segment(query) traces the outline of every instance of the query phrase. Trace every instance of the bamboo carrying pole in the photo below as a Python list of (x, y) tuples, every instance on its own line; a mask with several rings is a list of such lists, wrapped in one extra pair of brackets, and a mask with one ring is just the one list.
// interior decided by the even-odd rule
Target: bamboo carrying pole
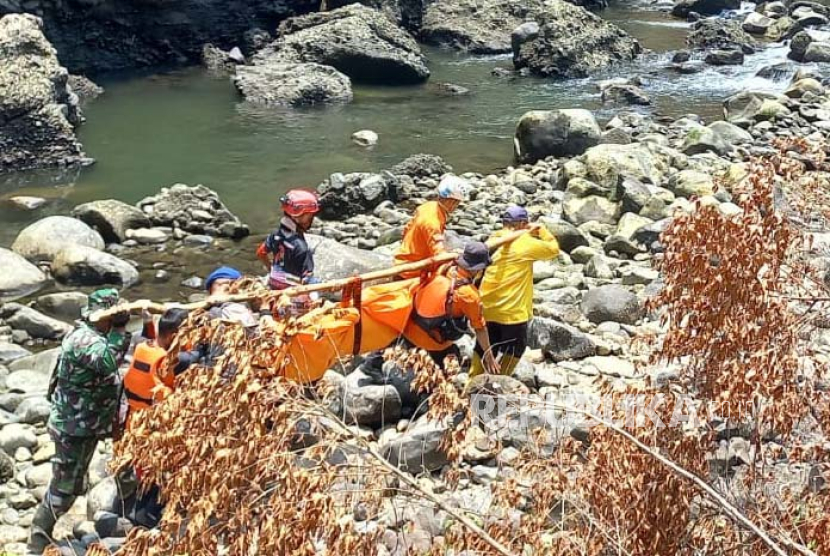
[[(145, 310), (153, 313), (160, 314), (171, 308), (179, 308), (187, 310), (196, 310), (226, 303), (248, 302), (256, 299), (277, 298), (285, 296), (289, 298), (314, 292), (331, 291), (340, 290), (353, 283), (357, 279), (364, 283), (387, 279), (403, 273), (417, 272), (455, 261), (460, 253), (446, 252), (421, 261), (399, 265), (353, 277), (338, 279), (320, 283), (294, 287), (283, 290), (276, 290), (265, 293), (247, 293), (213, 297), (203, 301), (185, 304), (172, 302), (163, 304), (146, 300), (142, 300), (121, 304), (112, 308), (93, 312), (88, 319), (93, 323), (120, 313), (128, 312), (132, 313)], [(531, 227), (513, 232), (503, 237), (489, 240), (486, 244), (492, 253), (499, 248), (514, 241), (535, 228)]]

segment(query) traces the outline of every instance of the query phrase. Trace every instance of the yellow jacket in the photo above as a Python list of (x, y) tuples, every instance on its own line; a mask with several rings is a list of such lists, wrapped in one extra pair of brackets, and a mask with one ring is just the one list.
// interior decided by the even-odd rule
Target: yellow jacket
[[(532, 317), (533, 299), (533, 262), (544, 260), (551, 260), (557, 257), (560, 251), (556, 238), (543, 226), (536, 231), (526, 234), (497, 250), (493, 257), (493, 262), (487, 269), (481, 284), (480, 291), (484, 308), (485, 321), (503, 324), (516, 324), (529, 321)], [(512, 232), (505, 229), (494, 233), (494, 239)]]

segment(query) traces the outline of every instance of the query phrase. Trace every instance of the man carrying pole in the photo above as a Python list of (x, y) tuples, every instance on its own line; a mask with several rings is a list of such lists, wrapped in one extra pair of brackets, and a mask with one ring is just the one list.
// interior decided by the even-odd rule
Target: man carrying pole
[[(553, 235), (542, 225), (536, 224), (530, 225), (527, 210), (518, 206), (510, 206), (502, 215), (503, 229), (492, 236), (491, 240), (497, 240), (521, 230), (530, 230), (527, 234), (501, 247), (495, 252), (492, 265), (488, 267), (480, 286), (485, 318), (492, 348), (500, 359), (502, 374), (512, 374), (526, 349), (528, 323), (533, 315), (533, 262), (551, 260), (559, 255), (559, 246)], [(483, 372), (482, 357), (488, 352), (488, 347), (477, 343), (470, 375), (475, 376)]]

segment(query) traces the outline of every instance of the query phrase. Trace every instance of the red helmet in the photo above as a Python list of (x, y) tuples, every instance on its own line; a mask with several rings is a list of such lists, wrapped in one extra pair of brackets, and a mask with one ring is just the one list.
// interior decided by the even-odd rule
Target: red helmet
[(314, 191), (299, 189), (294, 189), (287, 192), (280, 200), (284, 212), (289, 216), (296, 217), (305, 214), (314, 214), (318, 213), (320, 209), (317, 195)]

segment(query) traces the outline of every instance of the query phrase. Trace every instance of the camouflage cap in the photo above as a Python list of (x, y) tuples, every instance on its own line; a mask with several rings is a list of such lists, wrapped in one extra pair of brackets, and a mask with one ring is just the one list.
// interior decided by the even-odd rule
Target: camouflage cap
[(86, 308), (82, 309), (81, 315), (86, 320), (92, 313), (96, 311), (108, 309), (118, 304), (120, 300), (119, 292), (114, 288), (98, 289), (89, 295)]

